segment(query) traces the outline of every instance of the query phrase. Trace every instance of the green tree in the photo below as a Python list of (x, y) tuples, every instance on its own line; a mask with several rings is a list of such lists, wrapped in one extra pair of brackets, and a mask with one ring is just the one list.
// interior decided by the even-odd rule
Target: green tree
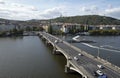
[(50, 24), (48, 27), (48, 33), (52, 34), (53, 32), (52, 26)]
[(90, 35), (120, 35), (120, 30), (91, 30), (89, 31)]
[(6, 32), (5, 31), (1, 31), (0, 34), (0, 36), (5, 36), (6, 34)]

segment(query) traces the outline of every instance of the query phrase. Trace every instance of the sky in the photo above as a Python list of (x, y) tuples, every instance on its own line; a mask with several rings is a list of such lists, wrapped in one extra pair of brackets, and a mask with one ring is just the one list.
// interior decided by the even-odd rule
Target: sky
[(54, 18), (62, 16), (75, 16), (80, 15), (78, 16), (87, 15), (98, 15), (107, 16), (115, 18), (120, 19), (120, 0), (0, 0), (0, 18), (10, 19), (15, 20), (22, 20), (39, 19), (47, 19)]

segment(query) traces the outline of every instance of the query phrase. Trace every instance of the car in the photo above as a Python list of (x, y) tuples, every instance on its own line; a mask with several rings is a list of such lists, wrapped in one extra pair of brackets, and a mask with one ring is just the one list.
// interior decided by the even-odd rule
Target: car
[(68, 60), (72, 60), (71, 57), (68, 57)]
[(77, 61), (80, 59), (75, 56), (74, 59)]
[(98, 76), (98, 78), (108, 78), (106, 74), (101, 75), (103, 76)]
[(97, 65), (98, 68), (103, 69), (105, 67), (102, 65)]
[(55, 40), (54, 43), (58, 43), (58, 40)]
[(96, 72), (97, 75), (102, 76), (103, 75), (102, 71), (98, 70)]
[(82, 56), (84, 55), (80, 53), (77, 55)]

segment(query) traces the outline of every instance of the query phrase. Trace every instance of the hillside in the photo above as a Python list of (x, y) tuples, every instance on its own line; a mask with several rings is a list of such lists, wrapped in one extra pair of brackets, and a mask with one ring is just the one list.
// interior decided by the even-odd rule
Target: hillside
[[(82, 24), (97, 25), (104, 25), (102, 24), (107, 25), (120, 25), (120, 20), (113, 18), (104, 16), (94, 15), (86, 15), (82, 16), (78, 16), (66, 17), (60, 17), (52, 19), (51, 20), (52, 22), (56, 22), (69, 23), (77, 23)], [(14, 23), (18, 24), (27, 25), (36, 25), (45, 24), (50, 22), (50, 19), (46, 20), (40, 20), (34, 19), (25, 21), (11, 20), (4, 19), (0, 18), (0, 23), (4, 23), (8, 24), (9, 23), (13, 23), (14, 25)]]
[(108, 25), (120, 25), (120, 20), (113, 18), (104, 16), (94, 15), (83, 15), (85, 16), (80, 16), (66, 17), (59, 17), (51, 20), (57, 22), (61, 22), (66, 23), (64, 22), (71, 23), (78, 23), (83, 24), (96, 25), (105, 24), (106, 25), (110, 24)]

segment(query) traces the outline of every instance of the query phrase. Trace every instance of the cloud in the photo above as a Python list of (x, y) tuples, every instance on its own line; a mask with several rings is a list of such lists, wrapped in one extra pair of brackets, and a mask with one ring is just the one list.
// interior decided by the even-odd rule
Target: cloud
[(105, 15), (112, 16), (112, 17), (120, 19), (120, 7), (115, 8), (107, 9), (105, 11)]
[(37, 19), (45, 19), (57, 17), (61, 15), (62, 14), (61, 10), (65, 7), (63, 6), (61, 6), (55, 7), (41, 11), (39, 11), (36, 7), (29, 5), (22, 4), (16, 3), (7, 3), (7, 1), (5, 2), (1, 0), (0, 3), (0, 17), (3, 18), (17, 20), (22, 20)]
[[(60, 5), (56, 7), (56, 3), (54, 3), (48, 6), (46, 5), (41, 5), (35, 4), (33, 6), (31, 1), (31, 4), (31, 5), (26, 5), (29, 4), (30, 4), (29, 2), (26, 4), (23, 4), (24, 0), (20, 0), (21, 2), (21, 4), (19, 3), (14, 3), (18, 1), (19, 2), (18, 0), (0, 0), (0, 18), (3, 18), (17, 20), (22, 20), (37, 19), (46, 19), (58, 17), (61, 15), (73, 16), (76, 15), (83, 15), (96, 14), (100, 13), (99, 14), (103, 15), (103, 14), (117, 18), (119, 18), (120, 20), (120, 7), (114, 8), (113, 9), (113, 4), (110, 4), (106, 7), (101, 5), (99, 8), (99, 5), (95, 4), (82, 4), (80, 5), (71, 3), (69, 4), (70, 3), (66, 4), (68, 3), (62, 4), (58, 4)], [(39, 6), (39, 8), (38, 8), (34, 6)], [(80, 8), (80, 10), (77, 9)]]
[(59, 16), (62, 15), (61, 9), (63, 8), (61, 7), (55, 7), (53, 8), (45, 10), (42, 14), (41, 12), (40, 16), (42, 16), (44, 18), (54, 18)]
[(1, 0), (0, 1), (0, 17), (3, 18), (9, 19), (20, 20), (24, 20), (33, 19), (38, 16), (34, 15), (36, 14), (38, 15), (38, 9), (37, 8), (33, 6), (20, 4), (16, 3), (8, 3)]
[(97, 11), (98, 9), (98, 7), (94, 5), (95, 6), (91, 6), (87, 7), (83, 6), (80, 11), (84, 12), (88, 12)]
[(82, 7), (81, 11), (86, 12), (91, 11), (90, 8), (84, 7)]
[(109, 4), (108, 3), (108, 8), (111, 9), (113, 8), (113, 5)]
[(4, 1), (0, 1), (0, 5), (2, 4), (6, 4), (5, 3)]

